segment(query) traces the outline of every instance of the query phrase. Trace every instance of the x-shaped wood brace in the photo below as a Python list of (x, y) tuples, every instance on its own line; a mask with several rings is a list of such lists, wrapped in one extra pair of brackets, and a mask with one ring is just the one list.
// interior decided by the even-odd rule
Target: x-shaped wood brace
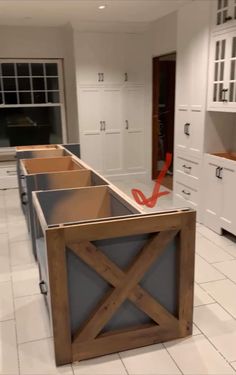
[(95, 338), (110, 319), (114, 313), (127, 298), (131, 300), (137, 307), (145, 313), (159, 325), (163, 325), (167, 324), (177, 328), (178, 322), (177, 318), (172, 315), (147, 292), (138, 284), (148, 269), (153, 263), (163, 252), (170, 241), (172, 241), (178, 232), (176, 229), (171, 231), (164, 231), (154, 235), (150, 241), (146, 244), (137, 256), (130, 268), (126, 271), (122, 270), (117, 266), (106, 256), (90, 242), (83, 242), (76, 244), (71, 244), (67, 246), (87, 264), (92, 268), (110, 284), (115, 287), (114, 290), (108, 292), (90, 317), (79, 331), (75, 334), (74, 339), (77, 343)]

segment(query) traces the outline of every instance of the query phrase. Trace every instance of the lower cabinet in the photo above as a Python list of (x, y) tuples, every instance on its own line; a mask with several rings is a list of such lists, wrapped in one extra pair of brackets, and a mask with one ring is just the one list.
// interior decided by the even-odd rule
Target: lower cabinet
[(5, 189), (16, 188), (18, 185), (17, 181), (17, 177), (16, 162), (14, 161), (3, 161), (5, 162), (0, 162), (0, 189)]
[(234, 198), (236, 187), (236, 161), (228, 159), (226, 154), (223, 155), (227, 157), (205, 154), (204, 161), (204, 198), (203, 221), (206, 226), (220, 234), (222, 229), (224, 229), (236, 235), (236, 219), (235, 215), (236, 209), (236, 202)]
[(201, 170), (202, 160), (193, 156), (186, 152), (177, 151), (175, 156), (174, 169), (174, 192), (173, 196), (175, 201), (173, 202), (175, 207), (190, 207), (197, 210), (197, 218), (199, 222), (201, 220), (200, 199), (200, 184)]

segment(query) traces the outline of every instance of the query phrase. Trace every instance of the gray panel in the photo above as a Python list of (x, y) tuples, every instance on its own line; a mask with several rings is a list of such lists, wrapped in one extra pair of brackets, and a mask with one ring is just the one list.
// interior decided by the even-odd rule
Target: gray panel
[[(78, 329), (96, 307), (107, 291), (112, 289), (101, 277), (70, 251), (67, 251), (69, 301), (70, 306), (72, 334)], [(176, 248), (176, 244), (174, 240), (167, 248), (163, 254), (151, 268), (141, 282), (141, 285), (156, 299), (172, 313), (176, 313)], [(139, 235), (120, 238), (103, 240), (94, 242), (95, 246), (99, 247), (109, 258), (121, 268), (125, 269), (128, 267), (150, 237), (150, 235)], [(104, 331), (126, 328), (134, 325), (141, 324), (150, 323), (150, 318), (137, 308), (129, 301), (125, 301), (104, 328)]]
[[(42, 192), (37, 193), (38, 199), (48, 225), (54, 225), (59, 224), (62, 222), (54, 220), (51, 220), (51, 212), (53, 212), (54, 208), (60, 202), (64, 199), (66, 200), (72, 193), (73, 195), (73, 190), (69, 189), (64, 190), (57, 190)], [(128, 207), (128, 204), (125, 205), (124, 203), (119, 201), (119, 200), (111, 194), (110, 195), (111, 213), (111, 217), (130, 215), (136, 213), (140, 213), (136, 209), (132, 207)], [(83, 217), (81, 219), (77, 221), (83, 221)]]
[(95, 173), (91, 171), (91, 180), (92, 186), (107, 185), (108, 183), (103, 180), (100, 176)]
[(113, 195), (110, 195), (111, 208), (111, 212), (112, 216), (120, 216), (133, 214), (135, 213), (140, 214), (140, 212), (133, 207), (129, 206), (128, 202), (125, 203), (125, 204)]
[(73, 154), (80, 158), (80, 144), (63, 144), (63, 147), (69, 151)]

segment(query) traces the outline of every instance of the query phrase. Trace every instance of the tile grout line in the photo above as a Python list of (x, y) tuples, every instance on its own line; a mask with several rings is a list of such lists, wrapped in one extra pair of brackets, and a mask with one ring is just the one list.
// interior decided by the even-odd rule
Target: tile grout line
[(214, 348), (219, 354), (228, 364), (234, 371), (234, 373), (236, 373), (235, 370), (228, 359), (225, 357), (210, 339), (206, 334), (205, 336), (205, 333), (197, 326), (195, 322), (194, 323), (197, 327), (201, 333), (205, 338)]
[(166, 351), (169, 356), (175, 364), (178, 369), (179, 369), (180, 373), (181, 374), (183, 375), (184, 373), (181, 369), (179, 365), (177, 364), (176, 360), (172, 357), (171, 353), (170, 353), (165, 345), (165, 343), (162, 344), (163, 347)]
[[(226, 250), (228, 249), (226, 249), (222, 246), (218, 244), (208, 237), (206, 237), (208, 236), (203, 234), (197, 229), (196, 231), (203, 237), (212, 243), (219, 248), (227, 253), (227, 254), (232, 256), (233, 258), (233, 255)], [(236, 243), (232, 244), (227, 245), (230, 247), (235, 245)], [(221, 237), (221, 236), (216, 233), (213, 231), (211, 231), (215, 234)], [(235, 253), (235, 258), (234, 258), (236, 261), (236, 255)], [(222, 238), (225, 238), (223, 235)], [(231, 241), (229, 240), (228, 240), (229, 242)]]
[(118, 354), (118, 356), (122, 363), (127, 375), (129, 375), (128, 369), (127, 369), (123, 360), (120, 354), (120, 352), (116, 353)]
[[(235, 320), (236, 320), (236, 317), (223, 306), (222, 305), (222, 304), (217, 301), (210, 293), (201, 287), (201, 284), (198, 284), (198, 286), (212, 298), (214, 302), (208, 304), (196, 306), (194, 306), (194, 309), (201, 306), (205, 306), (213, 304), (217, 303), (215, 304), (217, 304), (227, 313)], [(211, 283), (209, 282), (205, 282), (207, 283), (202, 283), (204, 284)], [(216, 281), (220, 281), (222, 280), (218, 280)], [(223, 280), (225, 280), (224, 278)], [(196, 324), (195, 322), (194, 324)]]

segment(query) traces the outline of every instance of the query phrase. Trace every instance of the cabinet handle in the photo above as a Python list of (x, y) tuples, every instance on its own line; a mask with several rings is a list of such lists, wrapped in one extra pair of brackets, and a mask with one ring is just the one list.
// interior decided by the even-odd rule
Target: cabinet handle
[(104, 82), (104, 73), (101, 73), (101, 77), (102, 77), (101, 81)]
[(216, 169), (216, 172), (215, 173), (217, 178), (222, 179), (223, 179), (222, 174), (221, 176), (222, 169), (223, 171), (223, 168), (218, 166)]
[(127, 72), (123, 75), (125, 75), (125, 79), (124, 80), (126, 83), (128, 80), (128, 73)]
[(128, 131), (129, 127), (129, 123), (128, 120), (125, 120), (125, 125), (126, 123), (125, 129), (127, 129)]
[(221, 92), (221, 101), (223, 102), (227, 102), (228, 100), (226, 98), (226, 94), (228, 91), (228, 89), (222, 89)]
[(226, 98), (226, 94), (228, 91), (228, 89), (224, 89), (224, 100), (222, 101), (226, 102), (229, 100)]
[(27, 203), (27, 194), (28, 193), (24, 192), (22, 193), (21, 194), (21, 201), (22, 205), (27, 205), (28, 201)]
[(103, 131), (107, 130), (106, 129), (106, 123), (107, 122), (103, 121)]
[(190, 136), (189, 127), (190, 127), (190, 123), (185, 123), (184, 128), (184, 133), (188, 136)]
[(182, 193), (188, 196), (192, 195), (191, 194), (190, 192), (186, 192), (185, 190), (182, 190)]
[(104, 130), (103, 129), (103, 121), (100, 121), (100, 131)]
[(218, 177), (219, 179), (223, 179), (222, 175), (221, 174), (221, 173), (223, 169), (222, 167), (219, 167), (219, 173)]
[(101, 82), (101, 73), (98, 73), (98, 82)]
[(193, 168), (190, 166), (186, 166), (185, 164), (181, 166), (185, 169), (191, 170)]
[(45, 281), (40, 281), (39, 284), (39, 286), (41, 294), (46, 295), (47, 295), (48, 291), (48, 289)]

